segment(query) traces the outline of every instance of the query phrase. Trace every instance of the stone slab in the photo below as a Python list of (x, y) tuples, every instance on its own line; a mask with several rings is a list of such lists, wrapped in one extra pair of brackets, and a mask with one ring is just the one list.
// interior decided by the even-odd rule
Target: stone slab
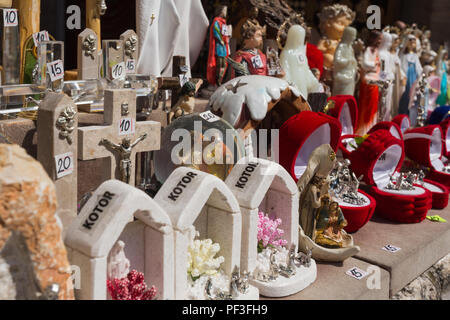
[(388, 272), (380, 268), (380, 289), (368, 289), (368, 279), (371, 275), (361, 280), (354, 279), (345, 273), (353, 267), (357, 267), (362, 270), (368, 271), (371, 265), (363, 261), (352, 258), (350, 258), (341, 263), (323, 263), (317, 262), (317, 278), (315, 282), (299, 293), (280, 299), (274, 299), (261, 297), (261, 300), (385, 300), (389, 299), (389, 283), (390, 277)]
[[(450, 252), (450, 208), (448, 207), (444, 210), (431, 210), (427, 215), (439, 215), (449, 222), (443, 223), (432, 222), (427, 219), (418, 224), (398, 224), (376, 217), (354, 235), (353, 235), (355, 243), (361, 247), (361, 252), (354, 257), (356, 258), (377, 265), (386, 270), (390, 273), (390, 297), (394, 295), (408, 284), (419, 276)], [(381, 249), (386, 245), (392, 245), (402, 249), (394, 254)]]

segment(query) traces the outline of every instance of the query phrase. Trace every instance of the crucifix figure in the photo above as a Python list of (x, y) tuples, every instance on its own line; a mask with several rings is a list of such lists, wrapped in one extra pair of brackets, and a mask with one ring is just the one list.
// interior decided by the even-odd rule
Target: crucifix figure
[(130, 183), (131, 174), (131, 170), (133, 166), (131, 159), (131, 155), (133, 148), (139, 144), (139, 143), (147, 138), (147, 134), (146, 133), (141, 136), (132, 144), (130, 138), (124, 138), (120, 144), (116, 144), (104, 138), (100, 141), (100, 145), (103, 145), (113, 150), (118, 152), (120, 157), (120, 165), (121, 181), (122, 181), (128, 184)]
[(151, 24), (150, 25), (152, 26), (154, 22), (154, 21), (156, 18), (154, 14), (155, 13), (152, 13), (151, 20)]
[[(105, 120), (105, 124), (101, 126), (93, 126), (83, 127), (78, 129), (78, 154), (79, 160), (92, 160), (102, 158), (107, 158), (101, 172), (102, 182), (113, 179), (122, 180), (133, 186), (135, 185), (136, 153), (149, 152), (155, 150), (159, 150), (160, 144), (161, 124), (153, 121), (136, 121), (136, 91), (131, 89), (111, 89), (105, 91), (104, 114)], [(110, 142), (120, 142), (117, 145)]]

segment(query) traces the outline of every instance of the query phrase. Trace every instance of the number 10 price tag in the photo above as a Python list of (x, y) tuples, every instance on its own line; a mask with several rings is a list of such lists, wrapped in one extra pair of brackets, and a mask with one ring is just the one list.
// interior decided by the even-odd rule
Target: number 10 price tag
[(6, 27), (11, 27), (18, 26), (18, 13), (16, 9), (3, 9), (4, 25)]
[(56, 81), (64, 78), (64, 68), (63, 61), (61, 60), (57, 60), (53, 62), (47, 64), (47, 69), (50, 76), (52, 82), (54, 82)]
[(124, 78), (126, 74), (126, 71), (125, 62), (122, 62), (117, 64), (112, 67), (112, 76), (113, 80)]
[(135, 132), (135, 120), (134, 122), (132, 118), (122, 118), (119, 123), (119, 135), (127, 135), (134, 134)]
[(34, 43), (35, 46), (38, 47), (40, 43), (45, 41), (49, 41), (49, 35), (48, 31), (44, 31), (46, 30), (35, 33), (32, 35)]
[(70, 152), (65, 154), (55, 156), (57, 179), (61, 178), (68, 175), (72, 174), (74, 169), (74, 159), (73, 154), (74, 153)]

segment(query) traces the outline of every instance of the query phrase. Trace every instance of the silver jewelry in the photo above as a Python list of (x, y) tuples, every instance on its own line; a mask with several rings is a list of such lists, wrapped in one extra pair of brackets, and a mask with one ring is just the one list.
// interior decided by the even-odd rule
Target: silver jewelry
[(329, 176), (329, 184), (330, 190), (333, 194), (335, 198), (345, 203), (348, 203), (354, 205), (362, 205), (366, 204), (366, 200), (362, 197), (360, 197), (358, 192), (361, 179), (362, 181), (363, 175), (358, 179), (355, 174), (351, 171), (350, 167), (351, 163), (347, 158), (346, 160), (337, 162), (335, 167), (332, 171)]
[[(424, 175), (422, 171), (422, 175), (413, 173), (410, 171), (405, 173), (406, 172), (400, 173), (396, 178), (394, 175), (390, 175), (390, 180), (388, 184), (388, 185), (384, 188), (388, 190), (401, 191), (410, 191), (414, 190), (414, 184), (417, 184), (421, 182), (420, 179), (422, 179), (422, 184)], [(418, 178), (421, 177), (423, 178)]]

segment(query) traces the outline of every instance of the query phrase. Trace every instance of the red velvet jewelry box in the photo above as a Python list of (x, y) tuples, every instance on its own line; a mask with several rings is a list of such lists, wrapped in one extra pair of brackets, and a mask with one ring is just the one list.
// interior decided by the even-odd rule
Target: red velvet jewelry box
[(363, 175), (364, 182), (371, 187), (369, 194), (376, 200), (377, 206), (375, 212), (379, 215), (392, 221), (403, 223), (417, 223), (424, 220), (428, 211), (431, 207), (432, 201), (431, 192), (419, 186), (415, 186), (413, 191), (399, 191), (384, 189), (390, 183), (390, 176), (401, 169), (405, 154), (403, 141), (392, 135), (390, 131), (382, 129), (372, 132), (369, 136), (358, 148), (350, 153), (351, 168), (357, 177)]

